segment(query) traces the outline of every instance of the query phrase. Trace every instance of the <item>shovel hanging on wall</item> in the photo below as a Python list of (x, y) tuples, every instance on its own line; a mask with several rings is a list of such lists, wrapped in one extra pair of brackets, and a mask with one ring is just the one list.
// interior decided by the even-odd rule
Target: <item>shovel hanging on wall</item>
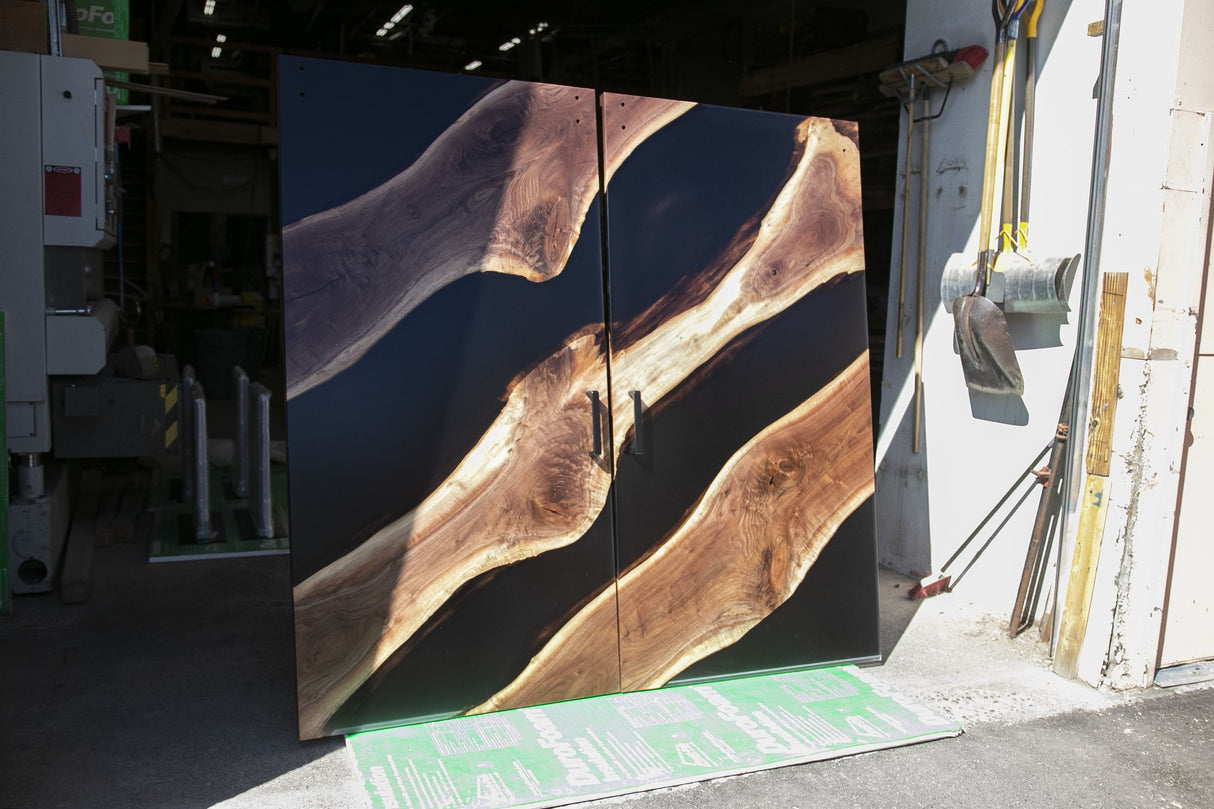
[(1027, 0), (1017, 0), (1000, 13), (999, 2), (995, 0), (993, 10), (998, 23), (996, 61), (1002, 60), (1002, 71), (997, 70), (992, 78), (983, 180), (983, 192), (979, 232), (979, 253), (975, 286), (970, 294), (957, 297), (952, 304), (956, 339), (967, 387), (976, 391), (1008, 395), (1021, 395), (1024, 389), (1023, 378), (1002, 310), (985, 295), (993, 268), (995, 251), (991, 249), (991, 229), (997, 182), (1002, 173), (1008, 134), (1004, 122), (1008, 117), (1014, 80), (1016, 39), (1019, 18), (1027, 4)]

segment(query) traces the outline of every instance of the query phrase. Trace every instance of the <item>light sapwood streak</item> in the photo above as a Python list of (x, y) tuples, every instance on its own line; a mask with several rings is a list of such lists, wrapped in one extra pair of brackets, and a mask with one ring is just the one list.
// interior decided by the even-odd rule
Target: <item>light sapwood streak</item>
[[(344, 204), (287, 226), (283, 233), (288, 400), (320, 384), (352, 365), (414, 308), (443, 287), (472, 272), (497, 272), (542, 282), (562, 272), (600, 185), (593, 90), (509, 81), (487, 95), (444, 132), (409, 168), (380, 186)], [(608, 177), (645, 138), (692, 107), (693, 103), (640, 98), (628, 110), (627, 136), (614, 138), (604, 159)]]
[(867, 354), (862, 355), (815, 395), (755, 436), (725, 464), (686, 519), (653, 552), (622, 575), (614, 587), (608, 587), (560, 629), (513, 683), (471, 713), (556, 701), (609, 690), (611, 680), (618, 676), (623, 691), (657, 688), (695, 662), (737, 641), (790, 597), (843, 521), (874, 492)]
[[(416, 508), (376, 533), (356, 549), (309, 577), (294, 589), (301, 737), (316, 737), (339, 706), (465, 583), (486, 572), (575, 541), (590, 527), (605, 502), (611, 479), (610, 458), (591, 459), (587, 390), (602, 389), (607, 375), (600, 327), (589, 327), (568, 340), (566, 346), (512, 383), (501, 414), (449, 477)], [(656, 402), (748, 328), (785, 309), (824, 282), (863, 270), (859, 168), (853, 130), (825, 119), (808, 119), (798, 129), (798, 155), (792, 175), (761, 222), (758, 235), (709, 296), (682, 312), (670, 301), (638, 317), (655, 319), (653, 330), (622, 350), (613, 361), (617, 453), (626, 443), (620, 436), (632, 427), (632, 410), (625, 391), (642, 388), (647, 402)]]

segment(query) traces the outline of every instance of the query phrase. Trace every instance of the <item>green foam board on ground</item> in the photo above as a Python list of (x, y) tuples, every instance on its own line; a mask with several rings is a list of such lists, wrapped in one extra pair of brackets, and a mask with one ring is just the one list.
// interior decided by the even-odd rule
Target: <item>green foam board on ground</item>
[(868, 671), (850, 665), (600, 697), (349, 735), (346, 739), (375, 808), (441, 809), (445, 807), (549, 807), (871, 751), (959, 735), (960, 725), (880, 684)]

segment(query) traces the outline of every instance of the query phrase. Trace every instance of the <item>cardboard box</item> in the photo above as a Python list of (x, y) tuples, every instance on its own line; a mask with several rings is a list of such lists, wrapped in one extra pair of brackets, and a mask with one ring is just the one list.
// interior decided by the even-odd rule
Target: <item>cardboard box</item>
[(48, 53), (47, 18), (47, 10), (45, 4), (28, 0), (0, 0), (0, 49), (22, 51), (43, 54)]
[(81, 35), (75, 35), (64, 32), (61, 36), (63, 56), (91, 59), (102, 69), (144, 74), (148, 74), (148, 45), (143, 42), (110, 39)]

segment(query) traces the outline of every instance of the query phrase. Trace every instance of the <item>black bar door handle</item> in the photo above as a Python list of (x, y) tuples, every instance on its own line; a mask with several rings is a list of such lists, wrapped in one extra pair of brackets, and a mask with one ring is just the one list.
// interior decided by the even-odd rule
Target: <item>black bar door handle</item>
[(644, 454), (644, 447), (642, 441), (642, 420), (643, 406), (640, 391), (634, 390), (627, 393), (633, 402), (634, 431), (633, 440), (626, 451), (628, 454), (639, 455)]
[(602, 444), (601, 421), (599, 392), (595, 390), (585, 392), (591, 402), (592, 418), (592, 448), (588, 454), (592, 457), (600, 457), (602, 454)]

